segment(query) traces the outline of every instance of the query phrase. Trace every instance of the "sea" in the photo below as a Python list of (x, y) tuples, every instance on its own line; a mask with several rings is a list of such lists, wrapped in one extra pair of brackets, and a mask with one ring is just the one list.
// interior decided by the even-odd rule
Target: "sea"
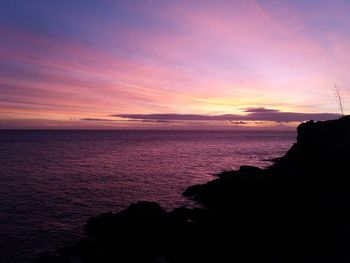
[(125, 208), (131, 203), (143, 200), (158, 202), (164, 209), (169, 210), (181, 206), (193, 207), (199, 205), (181, 195), (189, 185), (204, 183), (215, 178), (215, 174), (227, 170), (237, 169), (242, 165), (251, 165), (261, 167), (266, 167), (272, 164), (269, 160), (283, 155), (296, 140), (296, 133), (288, 131), (137, 131), (55, 130), (0, 130), (0, 262), (7, 263), (32, 262), (40, 253), (71, 244), (83, 237), (83, 228), (88, 218), (106, 212), (117, 212)]

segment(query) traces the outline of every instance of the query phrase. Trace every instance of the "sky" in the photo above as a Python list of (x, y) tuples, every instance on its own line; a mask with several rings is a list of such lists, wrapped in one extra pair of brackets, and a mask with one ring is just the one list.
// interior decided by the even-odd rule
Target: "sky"
[(345, 114), (350, 106), (350, 15), (350, 1), (276, 0), (210, 1), (204, 0), (130, 0), (126, 1), (116, 0), (0, 0), (0, 129), (27, 128), (179, 129), (222, 129), (269, 128), (276, 129), (293, 128), (299, 123), (308, 119), (321, 120), (339, 117), (340, 111), (333, 89), (335, 83), (342, 94)]

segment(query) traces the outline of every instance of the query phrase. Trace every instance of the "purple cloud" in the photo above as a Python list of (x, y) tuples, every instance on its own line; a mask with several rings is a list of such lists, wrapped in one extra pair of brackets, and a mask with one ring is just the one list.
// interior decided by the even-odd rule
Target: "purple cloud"
[(138, 120), (143, 121), (147, 120), (160, 121), (231, 121), (262, 121), (285, 122), (300, 122), (308, 120), (322, 120), (335, 119), (340, 117), (340, 114), (328, 113), (305, 113), (287, 112), (283, 112), (276, 110), (267, 109), (263, 108), (250, 108), (245, 111), (250, 113), (246, 115), (229, 114), (221, 115), (207, 115), (185, 114), (115, 114), (110, 116), (116, 117), (123, 118), (131, 120)]
[(236, 125), (246, 125), (247, 123), (248, 122), (240, 121), (231, 121), (233, 120), (227, 122), (231, 123), (229, 124)]
[(253, 113), (259, 113), (274, 112), (281, 112), (278, 110), (274, 109), (270, 109), (262, 107), (250, 107), (248, 108), (243, 108), (244, 112)]
[(111, 121), (118, 121), (114, 119), (95, 118), (83, 118), (78, 120), (85, 121), (102, 121), (100, 122), (106, 121), (110, 122)]
[[(157, 120), (149, 119), (130, 119), (126, 121), (128, 121), (141, 122), (139, 121), (146, 123), (167, 123), (171, 121), (164, 119), (155, 119)], [(84, 121), (101, 122), (119, 122), (121, 121), (117, 119), (113, 119), (97, 118), (81, 118), (80, 121)], [(70, 118), (73, 120), (74, 120), (74, 118)]]
[(129, 119), (150, 120), (156, 120), (161, 121), (159, 120), (174, 121), (223, 121), (240, 120), (240, 115), (234, 115), (230, 114), (224, 115), (220, 115), (212, 116), (208, 115), (186, 114), (114, 114), (116, 115), (111, 115), (111, 117), (117, 117)]

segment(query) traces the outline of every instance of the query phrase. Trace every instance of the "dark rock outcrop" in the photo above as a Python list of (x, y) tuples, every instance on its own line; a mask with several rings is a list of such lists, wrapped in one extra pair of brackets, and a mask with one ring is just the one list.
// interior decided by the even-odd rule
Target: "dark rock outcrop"
[(183, 194), (203, 204), (205, 208), (179, 208), (167, 213), (155, 203), (143, 202), (136, 204), (117, 214), (104, 214), (90, 219), (85, 228), (87, 237), (75, 246), (58, 251), (53, 255), (43, 256), (38, 262), (191, 262), (350, 262), (350, 116), (336, 120), (321, 122), (310, 121), (299, 125), (297, 141), (285, 155), (279, 159), (270, 167), (264, 170), (255, 167), (243, 166), (237, 171), (223, 172), (215, 179), (205, 184), (191, 186)]

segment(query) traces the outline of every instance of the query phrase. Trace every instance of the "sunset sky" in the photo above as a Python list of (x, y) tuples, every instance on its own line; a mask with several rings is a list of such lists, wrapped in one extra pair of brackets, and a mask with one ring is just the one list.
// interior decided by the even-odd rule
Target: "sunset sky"
[(336, 118), (340, 112), (333, 90), (335, 82), (343, 94), (345, 113), (350, 107), (350, 1), (313, 1), (309, 0), (295, 1), (260, 0), (225, 1), (127, 0), (0, 0), (0, 128), (166, 128), (284, 128), (293, 127), (302, 120)]

